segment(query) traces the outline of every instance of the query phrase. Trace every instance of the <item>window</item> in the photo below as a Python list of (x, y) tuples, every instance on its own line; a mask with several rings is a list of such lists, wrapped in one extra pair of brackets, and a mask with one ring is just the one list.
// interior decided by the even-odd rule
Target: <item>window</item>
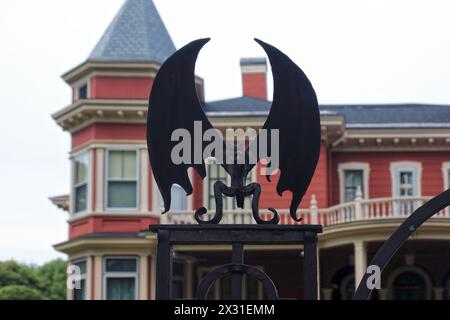
[(369, 191), (369, 174), (370, 168), (368, 163), (356, 162), (350, 162), (346, 163), (340, 163), (338, 166), (340, 199), (341, 203), (355, 201), (357, 191), (359, 186), (362, 193), (362, 198), (367, 198)]
[[(182, 211), (186, 210), (186, 194), (184, 190), (181, 186), (175, 184), (172, 186), (171, 193), (171, 206), (170, 210), (173, 211)], [(160, 210), (164, 210), (164, 204), (161, 193), (159, 192), (158, 191), (159, 195), (158, 201)]]
[(173, 299), (180, 299), (184, 297), (184, 288), (185, 290), (184, 283), (185, 281), (184, 264), (180, 262), (174, 262), (173, 265), (173, 278), (172, 291), (172, 295)]
[(447, 173), (446, 171), (447, 175), (447, 182), (446, 189), (450, 188), (449, 181), (450, 183), (450, 169), (447, 169)]
[(137, 268), (138, 259), (133, 257), (107, 257), (104, 261), (104, 295), (107, 300), (136, 300), (137, 298), (138, 287), (137, 283), (138, 275), (138, 266)]
[(87, 84), (85, 84), (81, 86), (78, 89), (78, 98), (79, 100), (83, 99), (87, 99), (88, 93), (88, 88)]
[(443, 189), (446, 190), (449, 188), (450, 188), (450, 162), (445, 162), (442, 164), (443, 180), (444, 184), (443, 185)]
[(352, 300), (354, 294), (355, 286), (354, 278), (354, 274), (349, 274), (342, 279), (340, 286), (340, 292), (341, 300)]
[(74, 158), (75, 160), (74, 185), (74, 213), (82, 212), (87, 210), (88, 190), (88, 180), (89, 164), (89, 160), (88, 151)]
[(107, 187), (107, 208), (120, 209), (137, 209), (138, 188), (137, 151), (124, 151), (110, 150), (108, 153)]
[[(221, 181), (227, 184), (227, 174), (225, 170), (221, 165), (213, 163), (207, 166), (208, 174), (208, 209), (214, 210), (216, 206), (214, 191), (214, 185), (217, 181)], [(227, 197), (223, 195), (223, 209), (226, 210), (228, 209), (228, 204)]]
[(424, 279), (418, 273), (411, 271), (405, 271), (396, 277), (394, 281), (393, 286), (392, 298), (395, 300), (426, 300), (426, 284)]
[(412, 196), (416, 197), (421, 195), (421, 184), (420, 186), (422, 167), (419, 162), (395, 162), (391, 164), (391, 173), (393, 189), (392, 192), (394, 197), (405, 197)]
[(363, 170), (345, 170), (344, 173), (344, 201), (346, 202), (350, 202), (355, 200), (358, 188), (358, 186), (363, 194), (364, 194), (363, 176)]
[[(443, 189), (444, 191), (450, 188), (450, 162), (445, 162), (442, 164), (443, 182)], [(450, 215), (450, 208), (448, 207), (444, 209), (444, 214), (448, 215), (446, 216)], [(450, 294), (449, 297), (450, 299)]]
[(395, 162), (391, 164), (391, 175), (393, 191), (392, 189), (393, 197), (400, 198), (407, 198), (405, 199), (397, 199), (394, 204), (393, 211), (394, 215), (401, 216), (409, 215), (421, 205), (420, 201), (413, 199), (409, 199), (406, 197), (419, 197), (421, 194), (421, 184), (420, 186), (422, 168), (420, 162)]
[(415, 185), (413, 173), (415, 173), (411, 170), (400, 170), (398, 173), (398, 195), (401, 196), (413, 196), (415, 193), (415, 189), (416, 191)]
[(78, 267), (80, 271), (80, 281), (79, 288), (74, 288), (72, 291), (72, 299), (75, 300), (86, 300), (86, 293), (87, 265), (86, 260), (81, 260), (73, 263), (73, 265)]
[(404, 266), (393, 271), (389, 276), (387, 283), (388, 291), (391, 299), (396, 300), (428, 300), (432, 298), (432, 289), (433, 285), (432, 280), (426, 271), (416, 266)]

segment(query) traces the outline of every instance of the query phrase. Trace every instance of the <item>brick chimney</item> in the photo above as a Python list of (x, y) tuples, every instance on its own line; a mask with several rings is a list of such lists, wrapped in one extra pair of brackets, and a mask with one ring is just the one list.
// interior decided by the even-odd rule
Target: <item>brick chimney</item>
[(262, 99), (267, 99), (267, 77), (266, 79), (267, 67), (266, 58), (241, 58), (240, 63), (242, 76), (243, 90), (243, 96), (255, 97)]

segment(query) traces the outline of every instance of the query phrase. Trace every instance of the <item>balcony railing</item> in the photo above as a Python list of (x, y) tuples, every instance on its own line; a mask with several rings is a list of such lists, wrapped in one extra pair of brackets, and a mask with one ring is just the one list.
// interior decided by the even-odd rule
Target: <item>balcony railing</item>
[[(358, 221), (384, 219), (404, 218), (408, 216), (416, 209), (427, 201), (432, 197), (407, 197), (387, 198), (365, 199), (358, 197), (354, 201), (341, 204), (326, 208), (317, 208), (317, 202), (315, 196), (313, 196), (309, 208), (297, 210), (297, 214), (304, 219), (299, 223), (290, 218), (289, 210), (278, 210), (280, 217), (280, 224), (304, 224), (309, 223), (315, 224), (319, 223), (328, 226)], [(233, 210), (231, 211), (224, 211), (224, 216), (221, 223), (230, 224), (254, 224), (255, 222), (252, 216), (251, 210)], [(193, 217), (193, 211), (182, 211), (168, 213), (162, 217), (161, 223), (184, 224), (189, 224), (196, 223)], [(450, 214), (448, 209), (443, 209), (433, 217), (450, 218)], [(262, 210), (261, 213), (263, 219), (269, 220), (271, 216), (271, 212)]]

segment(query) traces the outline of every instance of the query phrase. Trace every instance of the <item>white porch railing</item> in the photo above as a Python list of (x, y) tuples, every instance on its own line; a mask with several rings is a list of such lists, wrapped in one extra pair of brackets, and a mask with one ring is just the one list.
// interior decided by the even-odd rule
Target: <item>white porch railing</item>
[[(354, 201), (341, 204), (326, 208), (317, 208), (317, 201), (313, 194), (309, 208), (297, 210), (297, 214), (303, 218), (300, 224), (306, 223), (321, 224), (328, 226), (357, 221), (381, 219), (387, 219), (404, 218), (411, 214), (412, 212), (432, 197), (407, 197), (364, 199), (359, 196)], [(255, 222), (252, 216), (251, 210), (237, 210), (227, 211), (226, 209), (221, 223), (230, 224), (254, 224)], [(168, 213), (162, 217), (161, 223), (184, 224), (189, 224), (196, 223), (194, 219), (192, 211), (182, 211)], [(299, 224), (289, 217), (289, 210), (278, 210), (280, 217), (280, 224)], [(441, 217), (450, 218), (450, 214), (448, 209), (443, 209), (433, 217)], [(260, 209), (262, 218), (266, 220), (270, 219), (273, 214), (269, 211)], [(209, 214), (210, 219), (213, 214)]]

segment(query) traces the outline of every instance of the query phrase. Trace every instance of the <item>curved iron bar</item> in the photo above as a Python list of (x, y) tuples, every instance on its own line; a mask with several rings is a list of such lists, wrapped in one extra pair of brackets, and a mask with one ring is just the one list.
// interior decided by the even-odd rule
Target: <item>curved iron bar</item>
[(268, 300), (274, 300), (279, 299), (277, 290), (273, 282), (267, 274), (256, 268), (245, 264), (236, 264), (232, 263), (217, 268), (208, 273), (201, 281), (197, 289), (195, 297), (197, 299), (205, 300), (210, 289), (214, 282), (226, 276), (236, 272), (242, 274), (246, 274), (253, 277), (262, 283), (264, 291)]
[[(374, 265), (379, 267), (381, 272), (385, 268), (395, 254), (414, 231), (416, 231), (421, 225), (435, 214), (450, 205), (450, 188), (430, 200), (412, 213), (399, 227), (382, 246), (378, 251), (368, 266)], [(372, 291), (374, 291), (367, 286), (367, 280), (371, 275), (366, 272), (360, 282), (353, 298), (353, 300), (365, 300), (369, 299)]]
[(204, 206), (196, 210), (194, 216), (195, 220), (200, 224), (219, 224), (223, 217), (223, 199), (222, 195), (229, 197), (236, 197), (238, 199), (242, 199), (246, 196), (252, 196), (252, 213), (253, 217), (258, 224), (278, 224), (280, 219), (278, 212), (272, 208), (267, 209), (273, 213), (272, 219), (266, 220), (261, 219), (259, 211), (259, 202), (261, 191), (261, 186), (257, 183), (251, 183), (241, 188), (237, 187), (230, 187), (221, 181), (216, 181), (214, 185), (214, 190), (216, 209), (215, 215), (209, 220), (204, 220), (200, 218), (208, 212)]

